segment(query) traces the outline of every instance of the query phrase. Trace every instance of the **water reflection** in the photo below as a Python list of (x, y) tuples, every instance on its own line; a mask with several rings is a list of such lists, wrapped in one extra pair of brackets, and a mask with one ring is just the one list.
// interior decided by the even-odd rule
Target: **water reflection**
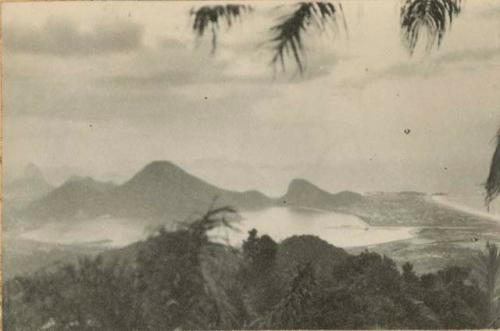
[(240, 246), (242, 242), (248, 235), (248, 231), (254, 228), (261, 234), (267, 234), (277, 241), (282, 240), (290, 236), (304, 234), (315, 235), (339, 247), (348, 247), (363, 246), (411, 238), (415, 236), (416, 228), (412, 227), (372, 227), (356, 216), (331, 212), (327, 212), (309, 209), (271, 208), (263, 211), (242, 213), (243, 218), (237, 225), (238, 231), (233, 231), (229, 229), (216, 229), (211, 233), (218, 241), (225, 242), (235, 246)]

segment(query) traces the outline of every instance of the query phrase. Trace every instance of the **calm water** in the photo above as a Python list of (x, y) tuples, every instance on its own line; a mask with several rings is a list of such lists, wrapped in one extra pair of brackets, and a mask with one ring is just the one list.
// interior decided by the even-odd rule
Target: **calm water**
[(146, 238), (147, 234), (146, 229), (137, 221), (107, 217), (100, 217), (96, 219), (83, 221), (77, 224), (67, 223), (50, 223), (38, 229), (24, 233), (21, 237), (25, 239), (29, 239), (37, 241), (64, 244), (82, 244), (106, 241), (106, 246), (121, 247)]
[(339, 247), (352, 247), (369, 245), (392, 241), (413, 238), (417, 228), (409, 227), (372, 227), (357, 217), (351, 215), (302, 209), (276, 208), (271, 208), (263, 211), (243, 213), (243, 219), (238, 225), (239, 231), (233, 231), (225, 229), (219, 229), (211, 233), (220, 241), (226, 241), (235, 246), (239, 246), (248, 235), (248, 231), (253, 228), (257, 229), (259, 234), (269, 234), (274, 240), (279, 241), (291, 236), (303, 234), (315, 235)]
[[(371, 227), (355, 216), (329, 212), (324, 212), (305, 209), (271, 208), (263, 211), (242, 213), (242, 220), (235, 224), (238, 230), (218, 229), (209, 233), (216, 241), (225, 242), (235, 246), (240, 246), (243, 240), (247, 238), (249, 229), (256, 228), (259, 234), (269, 234), (274, 240), (279, 241), (291, 236), (303, 234), (315, 235), (339, 247), (348, 247), (361, 246), (411, 238), (414, 236), (416, 229), (411, 227)], [(96, 219), (77, 224), (49, 224), (39, 229), (23, 234), (22, 238), (46, 242), (70, 244), (77, 244), (107, 241), (107, 245), (117, 247), (126, 245), (146, 238), (147, 232), (143, 226), (139, 226), (140, 222), (106, 217)]]

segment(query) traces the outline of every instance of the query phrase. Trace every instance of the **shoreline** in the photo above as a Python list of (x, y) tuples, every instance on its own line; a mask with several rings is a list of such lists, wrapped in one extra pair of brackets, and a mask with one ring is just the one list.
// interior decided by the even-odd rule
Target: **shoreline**
[(490, 220), (491, 221), (500, 222), (500, 215), (488, 213), (487, 211), (478, 210), (478, 209), (457, 203), (449, 200), (443, 195), (430, 195), (428, 200), (432, 202), (448, 208), (468, 214), (474, 216), (484, 219)]

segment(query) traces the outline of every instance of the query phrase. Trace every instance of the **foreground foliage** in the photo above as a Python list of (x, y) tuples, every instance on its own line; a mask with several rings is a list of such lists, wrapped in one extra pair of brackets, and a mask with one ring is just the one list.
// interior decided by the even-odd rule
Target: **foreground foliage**
[(473, 329), (496, 325), (497, 307), (495, 292), (499, 261), (497, 247), (491, 244), (479, 259), (483, 266), (484, 283), (479, 277), (473, 277), (469, 269), (455, 266), (447, 267), (438, 272), (421, 275), (415, 274), (411, 264), (406, 263), (400, 271), (391, 258), (367, 251), (353, 256), (313, 236), (297, 236), (289, 238), (278, 244), (268, 235), (259, 236), (256, 230), (252, 230), (240, 250), (210, 241), (209, 231), (218, 225), (230, 226), (229, 218), (235, 211), (229, 208), (222, 208), (207, 213), (197, 221), (174, 232), (161, 229), (146, 241), (109, 254), (105, 253), (95, 259), (81, 259), (77, 265), (60, 266), (51, 271), (45, 270), (28, 277), (18, 277), (4, 284), (5, 296), (3, 309), (5, 330), (153, 330), (180, 329), (412, 329)]

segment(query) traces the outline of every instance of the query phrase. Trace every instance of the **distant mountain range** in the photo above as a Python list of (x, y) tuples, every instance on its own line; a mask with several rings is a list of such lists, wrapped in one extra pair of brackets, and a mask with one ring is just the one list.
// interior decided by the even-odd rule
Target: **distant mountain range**
[(231, 205), (241, 211), (262, 209), (275, 206), (303, 207), (330, 210), (362, 201), (364, 197), (358, 193), (346, 192), (331, 194), (302, 179), (295, 179), (290, 183), (287, 193), (281, 198), (271, 198), (257, 191), (236, 192), (219, 188), (200, 179), (186, 172), (171, 162), (163, 161), (155, 161), (146, 166), (129, 180), (120, 185), (100, 182), (90, 178), (73, 178), (32, 203), (21, 212), (20, 216), (41, 221), (52, 220), (66, 221), (108, 215), (114, 217), (151, 220), (183, 220), (199, 213), (204, 212), (213, 206)]
[(3, 189), (4, 198), (7, 202), (22, 206), (39, 199), (53, 190), (55, 188), (50, 184), (49, 184), (40, 170), (36, 165), (30, 163), (25, 168), (22, 177), (16, 179), (5, 183)]
[(334, 210), (339, 207), (361, 202), (365, 199), (361, 194), (348, 191), (345, 191), (334, 194), (328, 192), (303, 179), (294, 179), (290, 184), (286, 193), (282, 198), (278, 199), (279, 204), (284, 206), (303, 207), (327, 210)]

